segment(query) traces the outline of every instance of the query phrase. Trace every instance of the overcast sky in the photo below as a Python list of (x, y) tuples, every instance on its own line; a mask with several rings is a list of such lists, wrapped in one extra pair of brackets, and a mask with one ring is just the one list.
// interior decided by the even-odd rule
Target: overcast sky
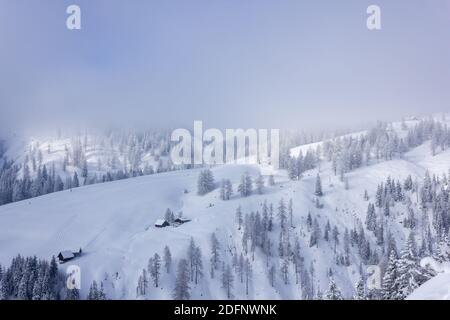
[[(150, 126), (189, 126), (196, 119), (204, 121), (206, 127), (304, 128), (353, 124), (372, 118), (393, 119), (409, 114), (420, 114), (450, 110), (450, 0), (398, 0), (394, 1), (336, 0), (276, 0), (72, 0), (0, 0), (0, 127), (17, 128), (32, 124), (46, 124), (58, 120), (80, 125), (90, 122), (105, 124), (111, 122), (120, 125), (144, 124)], [(82, 31), (66, 30), (66, 7), (76, 3), (82, 8)], [(366, 9), (371, 3), (381, 6), (382, 31), (369, 31), (366, 27)]]

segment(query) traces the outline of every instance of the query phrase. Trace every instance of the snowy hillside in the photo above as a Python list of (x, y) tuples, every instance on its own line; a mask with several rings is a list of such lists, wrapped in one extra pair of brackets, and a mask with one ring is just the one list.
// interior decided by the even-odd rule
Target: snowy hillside
[[(81, 296), (85, 297), (93, 280), (104, 283), (107, 297), (119, 299), (172, 299), (178, 262), (186, 257), (191, 236), (201, 250), (203, 275), (197, 283), (190, 282), (190, 299), (227, 299), (227, 290), (223, 289), (222, 273), (231, 265), (238, 270), (237, 260), (241, 254), (251, 262), (251, 277), (247, 294), (245, 281), (240, 281), (240, 271), (235, 272), (231, 297), (238, 299), (288, 299), (319, 298), (330, 294), (330, 278), (335, 282), (343, 297), (350, 298), (355, 295), (355, 284), (368, 276), (366, 266), (377, 263), (385, 269), (392, 239), (402, 249), (413, 229), (417, 246), (425, 241), (426, 221), (431, 220), (432, 212), (428, 210), (428, 219), (423, 219), (419, 191), (400, 190), (403, 200), (388, 202), (377, 210), (381, 224), (385, 228), (381, 243), (378, 236), (366, 227), (368, 204), (375, 202), (380, 183), (390, 179), (403, 182), (411, 176), (413, 181), (423, 181), (427, 174), (440, 176), (448, 173), (450, 166), (450, 149), (439, 150), (434, 156), (430, 153), (432, 141), (427, 141), (390, 160), (378, 159), (345, 173), (345, 179), (337, 173), (332, 161), (327, 161), (325, 156), (315, 168), (304, 171), (300, 180), (291, 180), (289, 170), (280, 170), (274, 175), (275, 185), (266, 184), (259, 195), (254, 188), (252, 195), (240, 196), (238, 191), (242, 176), (247, 172), (256, 180), (260, 170), (259, 166), (239, 165), (227, 165), (211, 168), (217, 188), (203, 196), (197, 195), (197, 185), (200, 169), (175, 171), (80, 187), (0, 206), (0, 263), (7, 266), (16, 254), (49, 259), (61, 251), (83, 249), (83, 255), (69, 263), (60, 265), (63, 269), (72, 264), (80, 265), (82, 274)], [(273, 205), (273, 229), (265, 233), (270, 241), (267, 250), (251, 244), (256, 234), (247, 234), (247, 227), (239, 229), (235, 212), (239, 206), (243, 214), (248, 214), (243, 223), (255, 223), (265, 210), (264, 203)], [(156, 252), (162, 257), (166, 245), (170, 248), (173, 260), (169, 273), (162, 269), (158, 287), (150, 285), (145, 294), (137, 294), (138, 278)], [(191, 221), (175, 227), (156, 228), (153, 223), (164, 217), (167, 208)], [(214, 278), (210, 276), (211, 236), (214, 231), (219, 242), (220, 262)], [(221, 200), (218, 184), (223, 179), (230, 179), (235, 194), (228, 201)], [(289, 203), (292, 199), (292, 222), (284, 229), (278, 219), (281, 198), (287, 215)], [(405, 227), (407, 216), (410, 208), (416, 221), (413, 227)], [(291, 253), (284, 255), (279, 251), (298, 252), (300, 260), (293, 260)], [(395, 125), (389, 127), (405, 137), (405, 130)], [(321, 194), (317, 194), (318, 173), (321, 181)], [(62, 145), (53, 144), (51, 150), (58, 152)], [(248, 248), (243, 244), (243, 237), (249, 237)], [(437, 237), (434, 231), (426, 236)], [(362, 247), (358, 247), (357, 241), (362, 241)]]
[(431, 258), (424, 258), (421, 262), (422, 265), (430, 264), (434, 270), (435, 269), (438, 274), (426, 282), (418, 288), (410, 295), (408, 296), (407, 300), (450, 300), (450, 262), (439, 262)]

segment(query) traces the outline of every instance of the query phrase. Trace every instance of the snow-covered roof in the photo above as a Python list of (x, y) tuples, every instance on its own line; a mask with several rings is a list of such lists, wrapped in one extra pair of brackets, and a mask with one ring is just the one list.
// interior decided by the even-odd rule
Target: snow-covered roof
[(183, 222), (188, 222), (191, 220), (189, 218), (181, 217), (175, 219), (177, 222), (177, 220)]
[(69, 251), (65, 250), (67, 251), (64, 251), (60, 252), (60, 256), (61, 255), (63, 259), (67, 259), (74, 258), (74, 256), (73, 252)]
[(162, 219), (158, 219), (155, 223), (155, 225), (162, 225), (167, 222), (166, 220)]

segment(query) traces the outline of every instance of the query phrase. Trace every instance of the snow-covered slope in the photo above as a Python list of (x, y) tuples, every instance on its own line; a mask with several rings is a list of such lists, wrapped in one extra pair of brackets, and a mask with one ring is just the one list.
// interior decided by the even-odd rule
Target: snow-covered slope
[(434, 277), (425, 283), (413, 292), (406, 300), (450, 300), (450, 273), (443, 273)]
[[(16, 254), (33, 255), (47, 259), (61, 251), (83, 249), (84, 254), (72, 262), (81, 267), (82, 296), (86, 295), (92, 280), (104, 281), (109, 298), (135, 299), (138, 276), (156, 251), (161, 255), (166, 244), (171, 248), (175, 266), (178, 260), (186, 256), (186, 249), (192, 236), (202, 249), (205, 275), (198, 285), (191, 284), (191, 299), (210, 299), (227, 298), (221, 286), (219, 275), (210, 280), (209, 273), (210, 238), (215, 231), (221, 244), (221, 254), (225, 263), (231, 263), (231, 254), (235, 249), (240, 250), (242, 231), (237, 229), (235, 219), (235, 210), (239, 205), (244, 213), (260, 211), (264, 201), (274, 204), (275, 212), (281, 198), (293, 201), (293, 224), (292, 235), (299, 238), (304, 264), (308, 268), (313, 262), (315, 267), (314, 288), (324, 292), (328, 285), (329, 270), (332, 269), (334, 278), (345, 297), (352, 297), (354, 285), (359, 278), (360, 258), (352, 247), (350, 266), (336, 265), (333, 245), (322, 240), (319, 247), (309, 247), (310, 236), (306, 224), (306, 218), (310, 211), (323, 227), (328, 220), (342, 232), (346, 228), (353, 228), (358, 221), (364, 221), (368, 203), (363, 197), (366, 189), (372, 201), (378, 185), (389, 176), (395, 179), (404, 179), (409, 175), (421, 180), (428, 169), (431, 173), (441, 174), (448, 171), (450, 164), (450, 150), (443, 151), (431, 157), (429, 141), (403, 155), (401, 159), (382, 161), (357, 169), (345, 175), (349, 182), (348, 190), (335, 174), (329, 162), (323, 162), (318, 169), (306, 171), (300, 181), (290, 181), (283, 169), (277, 172), (274, 186), (266, 186), (262, 195), (253, 194), (249, 197), (234, 195), (230, 201), (220, 201), (218, 189), (202, 197), (196, 194), (199, 170), (177, 171), (82, 187), (0, 206), (0, 264), (7, 265)], [(256, 250), (255, 258), (252, 262), (253, 274), (249, 296), (245, 294), (244, 284), (235, 281), (234, 298), (267, 299), (301, 299), (301, 291), (291, 272), (289, 284), (285, 285), (278, 276), (274, 288), (270, 284), (264, 254)], [(230, 178), (235, 191), (243, 173), (248, 172), (255, 177), (261, 169), (257, 166), (245, 165), (224, 165), (212, 169), (216, 181)], [(160, 287), (151, 289), (145, 298), (154, 299), (170, 299), (173, 292), (175, 269), (169, 274), (163, 272)], [(163, 216), (167, 208), (193, 220), (179, 227), (154, 228), (154, 222)], [(391, 232), (401, 245), (410, 232), (401, 225), (405, 214), (400, 209), (392, 217)], [(314, 190), (317, 172), (321, 176), (324, 195), (321, 199), (324, 208), (316, 208)], [(275, 253), (272, 262), (278, 271), (282, 262)], [(275, 251), (279, 233), (276, 228), (270, 236), (273, 240)], [(372, 233), (367, 233), (368, 240), (375, 245), (376, 240)], [(343, 251), (340, 245), (337, 250)]]
[[(315, 209), (313, 194), (316, 170), (309, 171), (301, 181), (289, 181), (282, 170), (275, 178), (276, 186), (266, 187), (264, 195), (253, 195), (247, 198), (236, 196), (231, 201), (221, 201), (217, 190), (200, 198), (196, 193), (198, 170), (179, 171), (77, 188), (72, 191), (64, 191), (7, 205), (0, 207), (0, 262), (5, 265), (18, 253), (48, 258), (62, 250), (83, 248), (85, 254), (74, 262), (82, 268), (82, 293), (85, 294), (92, 279), (104, 280), (106, 274), (109, 295), (116, 298), (135, 298), (136, 283), (140, 270), (146, 267), (148, 259), (157, 251), (161, 254), (165, 245), (169, 245), (175, 260), (185, 256), (186, 248), (191, 236), (202, 247), (204, 256), (208, 255), (210, 234), (215, 231), (221, 241), (224, 256), (238, 244), (240, 237), (235, 222), (235, 210), (240, 205), (245, 212), (260, 210), (264, 199), (276, 206), (280, 199), (293, 198), (295, 234), (299, 235), (306, 265), (315, 260), (318, 287), (325, 291), (327, 284), (327, 271), (333, 264), (333, 254), (331, 246), (308, 247), (305, 225), (307, 212), (314, 212), (323, 226), (329, 220), (341, 229), (354, 225), (356, 217), (364, 221), (367, 204), (363, 199), (363, 194), (366, 189), (373, 195), (379, 182), (387, 177), (404, 178), (408, 175), (422, 177), (427, 169), (437, 173), (446, 172), (450, 163), (450, 151), (443, 152), (432, 158), (429, 154), (429, 147), (424, 145), (406, 154), (404, 158), (376, 164), (356, 170), (348, 174), (351, 189), (345, 190), (343, 184), (332, 173), (328, 163), (320, 168), (324, 188), (323, 209)], [(298, 299), (301, 295), (297, 285), (283, 285), (280, 280), (274, 289), (270, 286), (263, 257), (255, 259), (253, 284), (249, 298), (259, 299), (268, 298)], [(241, 175), (247, 171), (256, 176), (259, 169), (255, 166), (235, 165), (226, 165), (212, 169), (217, 182), (223, 178), (231, 179), (235, 189)], [(353, 285), (358, 279), (358, 265), (334, 267), (335, 277), (342, 291), (349, 297), (353, 291)], [(154, 222), (163, 216), (167, 207), (177, 213), (181, 211), (193, 221), (176, 228), (172, 227), (160, 229), (153, 227)], [(225, 298), (218, 279), (202, 281), (192, 293), (192, 298)], [(173, 287), (173, 275), (163, 275), (162, 287), (151, 291), (147, 298), (170, 298)], [(395, 232), (397, 239), (404, 239), (406, 234), (403, 228), (399, 227)], [(235, 297), (246, 298), (245, 294), (236, 288)], [(210, 267), (206, 264), (205, 274)]]
[(100, 132), (89, 134), (75, 134), (66, 136), (54, 135), (48, 135), (25, 137), (18, 135), (9, 136), (6, 140), (6, 151), (4, 155), (8, 160), (12, 160), (18, 166), (22, 167), (22, 174), (24, 164), (28, 166), (31, 178), (36, 176), (38, 167), (46, 166), (47, 170), (54, 169), (56, 175), (60, 175), (63, 180), (76, 172), (80, 175), (85, 163), (89, 179), (95, 176), (99, 179), (108, 172), (113, 173), (119, 171), (144, 170), (151, 166), (156, 171), (158, 167), (167, 165), (167, 134), (163, 132), (159, 134), (151, 133), (124, 133), (120, 132), (116, 134)]
[(427, 264), (438, 273), (436, 276), (426, 282), (418, 288), (410, 295), (408, 296), (407, 300), (450, 300), (450, 262), (445, 262), (441, 263), (437, 262), (432, 258), (425, 258), (421, 260), (421, 265), (425, 265)]

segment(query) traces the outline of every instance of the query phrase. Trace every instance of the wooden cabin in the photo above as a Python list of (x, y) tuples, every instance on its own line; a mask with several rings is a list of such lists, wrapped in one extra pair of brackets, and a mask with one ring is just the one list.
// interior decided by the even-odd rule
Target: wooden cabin
[(58, 259), (60, 263), (63, 263), (71, 260), (82, 255), (82, 250), (80, 247), (79, 251), (75, 252), (73, 252), (69, 250), (61, 251), (57, 256)]
[(72, 251), (64, 250), (66, 251), (61, 251), (57, 256), (60, 263), (62, 263), (66, 262), (75, 258), (75, 256)]
[(173, 221), (178, 224), (183, 224), (191, 221), (190, 219), (182, 217), (178, 217), (180, 218), (177, 218)]
[(170, 225), (168, 221), (164, 219), (158, 219), (155, 223), (155, 227), (159, 228), (163, 228), (168, 226)]

